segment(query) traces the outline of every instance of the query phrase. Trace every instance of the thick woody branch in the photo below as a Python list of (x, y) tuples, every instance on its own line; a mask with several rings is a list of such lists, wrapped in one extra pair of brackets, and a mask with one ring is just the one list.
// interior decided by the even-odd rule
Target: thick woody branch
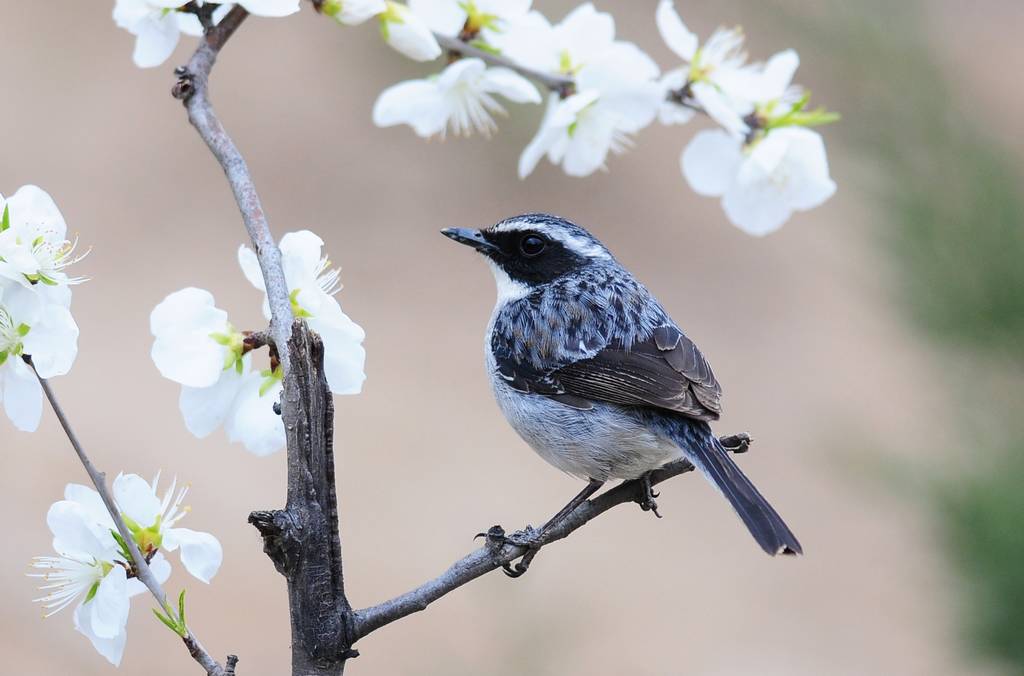
[[(96, 469), (87, 455), (56, 397), (48, 380), (39, 376), (31, 360), (27, 359), (40, 384), (51, 407), (115, 525), (120, 536), (127, 546), (135, 576), (146, 586), (163, 611), (174, 614), (167, 601), (166, 593), (152, 572), (145, 558), (140, 551), (107, 487), (104, 474)], [(237, 662), (237, 657), (229, 656), (227, 662), (229, 669), (222, 667), (203, 647), (192, 631), (186, 628), (186, 632), (182, 639), (193, 659), (207, 672), (208, 676), (230, 676), (234, 674), (234, 666)]]
[[(427, 608), (430, 604), (458, 588), (527, 554), (529, 549), (508, 542), (502, 529), (497, 525), (488, 531), (484, 545), (451, 565), (444, 573), (412, 590), (375, 606), (354, 611), (354, 636), (360, 638), (390, 623)], [(568, 536), (597, 517), (616, 506), (636, 501), (641, 489), (641, 481), (636, 480), (625, 482), (582, 504), (566, 518), (554, 527), (545, 541), (545, 545)], [(679, 475), (694, 471), (694, 466), (687, 461), (681, 460), (669, 464), (652, 473), (649, 484), (655, 485)], [(745, 452), (752, 441), (746, 434), (721, 438), (724, 447), (733, 452)]]
[(283, 395), (280, 409), (287, 436), (288, 474), (287, 506), (283, 509), (252, 512), (249, 520), (263, 535), (265, 551), (287, 581), (291, 624), (293, 676), (336, 676), (342, 673), (347, 659), (356, 655), (351, 649), (350, 608), (344, 590), (333, 458), (333, 403), (323, 370), (323, 344), (301, 320), (293, 321), (291, 302), (279, 251), (271, 232), (247, 165), (215, 113), (208, 96), (209, 77), (221, 49), (248, 15), (239, 5), (214, 27), (209, 3), (199, 6), (191, 2), (186, 9), (198, 15), (207, 33), (186, 67), (178, 69), (173, 95), (184, 102), (190, 120), (225, 172), (259, 260), (272, 315), (269, 335), (251, 332), (246, 339), (247, 350), (269, 343), (284, 369)]

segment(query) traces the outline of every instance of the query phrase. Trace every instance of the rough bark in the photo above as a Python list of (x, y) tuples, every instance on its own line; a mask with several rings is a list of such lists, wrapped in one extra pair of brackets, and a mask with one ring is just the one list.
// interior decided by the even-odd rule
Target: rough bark
[(291, 377), (285, 383), (283, 407), (288, 449), (288, 491), (286, 508), (279, 510), (253, 512), (248, 519), (264, 537), (264, 550), (287, 580), (292, 636), (292, 672), (294, 676), (330, 676), (342, 673), (346, 659), (350, 657), (351, 609), (345, 595), (335, 487), (333, 447), (333, 402), (323, 370), (323, 343), (300, 319), (293, 324), (288, 350), (291, 356)]

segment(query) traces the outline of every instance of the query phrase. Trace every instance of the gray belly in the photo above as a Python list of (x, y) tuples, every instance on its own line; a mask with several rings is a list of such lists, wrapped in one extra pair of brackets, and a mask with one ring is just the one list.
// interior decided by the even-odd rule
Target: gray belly
[(666, 438), (653, 432), (628, 410), (612, 404), (596, 403), (593, 409), (584, 411), (570, 407), (543, 396), (518, 392), (512, 389), (498, 376), (492, 375), (492, 386), (498, 405), (513, 428), (542, 458), (559, 469), (580, 478), (602, 480), (635, 478), (672, 460), (682, 457), (680, 449)]

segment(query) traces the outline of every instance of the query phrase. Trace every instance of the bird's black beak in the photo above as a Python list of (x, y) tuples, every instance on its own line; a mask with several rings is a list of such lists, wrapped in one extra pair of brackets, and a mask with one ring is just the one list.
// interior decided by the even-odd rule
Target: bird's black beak
[(468, 228), (446, 228), (440, 231), (444, 235), (457, 242), (471, 247), (484, 254), (494, 253), (500, 250), (485, 238), (480, 230)]

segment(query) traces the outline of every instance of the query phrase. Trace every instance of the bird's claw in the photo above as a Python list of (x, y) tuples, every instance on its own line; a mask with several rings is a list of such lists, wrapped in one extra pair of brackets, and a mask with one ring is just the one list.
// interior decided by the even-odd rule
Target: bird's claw
[(660, 493), (653, 490), (650, 478), (650, 473), (646, 473), (641, 477), (639, 486), (640, 494), (636, 501), (644, 512), (649, 511), (653, 512), (656, 517), (660, 519), (662, 516), (658, 511), (658, 505), (655, 499), (660, 496)]
[(514, 565), (510, 562), (502, 563), (502, 570), (507, 576), (514, 579), (520, 577), (527, 572), (533, 559), (539, 551), (539, 547), (535, 549), (531, 549)]
[(523, 529), (507, 535), (501, 526), (495, 525), (486, 532), (477, 533), (474, 539), (485, 538), (488, 549), (494, 554), (498, 554), (505, 545), (523, 548), (527, 550), (517, 563), (505, 562), (502, 565), (503, 573), (512, 578), (517, 578), (526, 573), (533, 559), (544, 543), (545, 535), (543, 531), (529, 525)]

